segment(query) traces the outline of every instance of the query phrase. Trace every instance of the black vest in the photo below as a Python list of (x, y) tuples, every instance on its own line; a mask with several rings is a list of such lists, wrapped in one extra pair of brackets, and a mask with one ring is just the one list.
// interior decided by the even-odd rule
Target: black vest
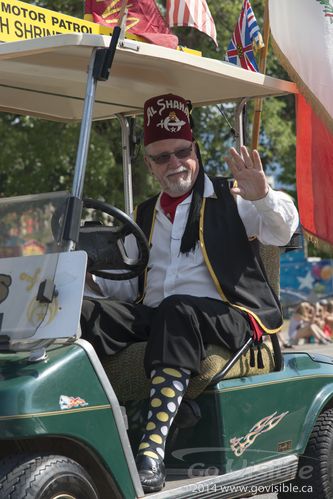
[[(200, 216), (199, 241), (206, 265), (222, 300), (227, 302), (234, 307), (243, 310), (254, 317), (266, 333), (275, 333), (280, 331), (283, 322), (279, 300), (268, 282), (264, 268), (259, 255), (259, 243), (257, 239), (249, 241), (242, 221), (239, 215), (235, 201), (230, 191), (228, 180), (221, 178), (212, 178), (216, 197), (204, 198)], [(156, 211), (155, 207), (158, 196), (154, 196), (138, 206), (136, 212), (136, 221), (145, 234), (150, 244), (151, 242)], [(147, 275), (147, 270), (139, 279), (139, 299), (143, 297)]]

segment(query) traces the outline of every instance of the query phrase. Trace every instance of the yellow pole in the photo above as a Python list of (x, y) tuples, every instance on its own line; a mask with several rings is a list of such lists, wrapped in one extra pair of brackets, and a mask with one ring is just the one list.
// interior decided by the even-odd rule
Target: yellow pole
[[(263, 37), (264, 45), (260, 52), (259, 65), (258, 63), (260, 73), (265, 74), (266, 70), (266, 65), (268, 50), (270, 30), (269, 23), (269, 17), (268, 0), (265, 0), (264, 21)], [(262, 107), (262, 99), (258, 97), (255, 101), (254, 118), (253, 122), (252, 139), (252, 149), (257, 149), (259, 140), (260, 128), (261, 117)]]

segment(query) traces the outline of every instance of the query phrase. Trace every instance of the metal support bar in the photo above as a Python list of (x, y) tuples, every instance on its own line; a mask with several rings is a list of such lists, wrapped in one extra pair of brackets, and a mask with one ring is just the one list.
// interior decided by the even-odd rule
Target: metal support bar
[(79, 142), (76, 160), (74, 176), (72, 188), (72, 195), (80, 199), (82, 198), (84, 178), (89, 147), (94, 105), (97, 83), (96, 79), (93, 76), (94, 65), (96, 56), (96, 51), (94, 48), (91, 58), (89, 66), (83, 113), (81, 125)]
[(247, 352), (253, 342), (253, 338), (252, 337), (247, 340), (247, 341), (232, 357), (226, 364), (222, 370), (211, 380), (210, 385), (216, 384), (221, 381), (236, 363), (240, 358), (243, 355)]
[(236, 148), (239, 153), (240, 151), (240, 147), (245, 144), (244, 143), (244, 133), (243, 114), (243, 110), (247, 101), (246, 97), (239, 102), (239, 103), (236, 109), (235, 115), (235, 119), (236, 141)]
[(127, 21), (128, 13), (128, 8), (126, 8), (124, 12), (123, 18), (122, 18), (121, 22), (119, 38), (118, 42), (120, 46), (121, 45), (125, 38)]
[(123, 176), (124, 188), (125, 210), (126, 214), (131, 214), (133, 211), (133, 200), (132, 177), (131, 155), (130, 152), (130, 127), (129, 120), (119, 113), (117, 116), (121, 126), (122, 138)]
[[(96, 49), (93, 49), (90, 60), (88, 71), (86, 90), (82, 118), (81, 122), (79, 142), (77, 151), (73, 182), (71, 200), (81, 200), (82, 198), (84, 181), (88, 154), (89, 148), (95, 98), (97, 83), (97, 79), (93, 76), (96, 58)], [(62, 251), (71, 251), (75, 249), (76, 241), (77, 237), (70, 236), (67, 240), (63, 240), (62, 247)], [(67, 220), (67, 225), (72, 225), (77, 227), (77, 235), (81, 214), (81, 207), (78, 214), (77, 212), (75, 219)], [(71, 217), (72, 213), (69, 212), (67, 216)]]

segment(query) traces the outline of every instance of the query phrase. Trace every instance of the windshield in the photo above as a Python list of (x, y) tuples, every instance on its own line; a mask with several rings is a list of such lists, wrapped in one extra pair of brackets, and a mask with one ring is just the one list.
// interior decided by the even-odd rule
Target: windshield
[(41, 194), (0, 199), (0, 258), (39, 255), (58, 252), (60, 250), (57, 243), (60, 239), (62, 228), (63, 214), (65, 210), (65, 204), (69, 194), (65, 192)]

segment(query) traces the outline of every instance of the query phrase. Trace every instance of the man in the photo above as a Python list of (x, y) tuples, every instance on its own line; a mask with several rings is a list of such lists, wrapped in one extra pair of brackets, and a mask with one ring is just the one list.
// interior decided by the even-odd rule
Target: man
[[(99, 355), (113, 354), (135, 341), (146, 341), (145, 370), (151, 381), (150, 404), (145, 432), (139, 447), (136, 461), (144, 492), (158, 491), (163, 487), (165, 479), (164, 454), (166, 440), (170, 427), (185, 393), (191, 375), (198, 374), (207, 344), (223, 344), (233, 351), (239, 349), (252, 334), (258, 341), (262, 332), (277, 332), (281, 329), (282, 319), (278, 300), (268, 283), (255, 251), (258, 238), (263, 244), (285, 245), (298, 226), (297, 212), (289, 197), (270, 189), (263, 171), (258, 151), (251, 153), (243, 146), (240, 156), (233, 148), (227, 161), (236, 183), (231, 189), (225, 179), (209, 179), (204, 173), (199, 150), (192, 133), (188, 104), (183, 98), (170, 94), (149, 99), (144, 106), (144, 130), (145, 162), (152, 175), (160, 182), (162, 193), (138, 206), (136, 219), (149, 239), (151, 248), (148, 268), (145, 277), (124, 282), (112, 282), (96, 278), (94, 284), (106, 296), (114, 300), (84, 301), (82, 324), (84, 337), (92, 341)], [(129, 255), (135, 257), (136, 246), (130, 236), (126, 242)], [(139, 293), (142, 302), (134, 303)]]

